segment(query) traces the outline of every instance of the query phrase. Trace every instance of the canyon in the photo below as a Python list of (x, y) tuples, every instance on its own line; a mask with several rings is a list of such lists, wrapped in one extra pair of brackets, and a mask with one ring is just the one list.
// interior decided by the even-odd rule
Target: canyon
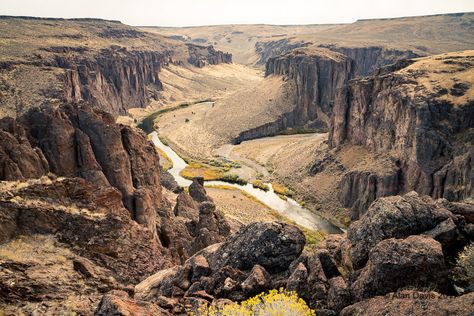
[(455, 265), (462, 251), (474, 242), (474, 13), (357, 21), (351, 24), (294, 26), (234, 25), (184, 28), (132, 27), (117, 21), (0, 16), (0, 311), (0, 315), (190, 315), (209, 305), (218, 307), (245, 301), (262, 292), (280, 288), (295, 292), (318, 315), (366, 315), (391, 314), (470, 315), (474, 306), (473, 281), (453, 277), (470, 273)]

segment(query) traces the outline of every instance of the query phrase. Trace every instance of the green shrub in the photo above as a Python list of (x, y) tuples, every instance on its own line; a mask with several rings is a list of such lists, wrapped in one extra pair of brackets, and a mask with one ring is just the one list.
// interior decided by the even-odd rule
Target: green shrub
[(240, 184), (240, 185), (244, 185), (247, 184), (247, 181), (241, 178), (237, 175), (233, 174), (227, 174), (223, 176), (222, 176), (219, 180), (226, 182)]
[(255, 188), (261, 189), (261, 190), (265, 191), (269, 191), (269, 189), (270, 189), (268, 185), (262, 182), (262, 180), (256, 180), (252, 182), (252, 186)]
[(466, 247), (459, 255), (456, 262), (455, 269), (458, 272), (453, 276), (453, 280), (461, 284), (469, 286), (474, 287), (474, 243), (472, 243)]

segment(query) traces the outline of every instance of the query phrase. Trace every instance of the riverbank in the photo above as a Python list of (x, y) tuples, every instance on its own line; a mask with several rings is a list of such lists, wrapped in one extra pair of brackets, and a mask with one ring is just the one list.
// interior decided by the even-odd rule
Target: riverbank
[[(251, 184), (241, 185), (233, 183), (228, 183), (220, 181), (208, 181), (205, 186), (229, 186), (243, 191), (251, 195), (256, 199), (276, 211), (282, 216), (299, 225), (307, 229), (314, 230), (320, 230), (327, 233), (341, 233), (341, 229), (329, 221), (302, 206), (292, 199), (288, 198), (284, 200), (273, 190), (272, 184), (267, 183), (269, 190), (267, 191), (253, 187)], [(173, 162), (173, 167), (169, 171), (174, 177), (178, 184), (185, 187), (189, 185), (191, 181), (181, 176), (181, 171), (188, 165), (173, 149), (163, 143), (158, 137), (157, 131), (151, 134), (151, 139), (155, 145), (157, 147), (164, 151)], [(252, 213), (247, 215), (251, 217)]]

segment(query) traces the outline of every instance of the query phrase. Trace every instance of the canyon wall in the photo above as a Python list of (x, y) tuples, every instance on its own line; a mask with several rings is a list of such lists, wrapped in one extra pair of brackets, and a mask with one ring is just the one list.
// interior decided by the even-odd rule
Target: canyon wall
[(66, 101), (76, 103), (83, 100), (95, 105), (96, 107), (116, 115), (127, 113), (127, 109), (134, 107), (146, 107), (151, 99), (157, 99), (163, 87), (159, 77), (159, 73), (162, 67), (167, 65), (170, 61), (170, 53), (163, 53), (147, 51), (129, 51), (124, 48), (103, 49), (96, 55), (91, 57), (64, 55), (56, 55), (53, 61), (48, 66), (58, 67), (65, 70), (64, 79), (64, 92)]
[(285, 76), (296, 83), (297, 102), (294, 112), (296, 125), (304, 125), (318, 118), (328, 124), (337, 91), (345, 85), (348, 80), (359, 77), (373, 74), (379, 67), (397, 62), (404, 59), (418, 57), (414, 52), (387, 49), (380, 47), (367, 47), (353, 48), (330, 45), (321, 47), (320, 49), (309, 49), (295, 50), (290, 53), (268, 59), (265, 72), (266, 76), (273, 74)]
[(375, 73), (377, 69), (383, 66), (395, 63), (401, 60), (415, 58), (421, 56), (409, 50), (401, 50), (386, 48), (378, 46), (348, 47), (333, 45), (320, 45), (320, 46), (342, 54), (350, 58), (353, 64), (352, 73), (352, 78), (371, 75)]
[(295, 125), (303, 125), (318, 119), (328, 122), (328, 118), (332, 110), (332, 104), (336, 90), (342, 87), (351, 76), (352, 70), (351, 60), (344, 55), (326, 50), (322, 49), (320, 50), (297, 50), (285, 55), (269, 59), (266, 64), (266, 76), (273, 74), (286, 76), (295, 83), (297, 99), (295, 109), (293, 113)]
[[(329, 138), (330, 145), (334, 147), (345, 144), (360, 145), (376, 153), (388, 153), (393, 156), (397, 166), (386, 180), (375, 177), (370, 181), (354, 181), (364, 175), (359, 174), (346, 177), (344, 186), (351, 187), (358, 182), (357, 190), (345, 190), (345, 206), (358, 208), (352, 197), (365, 190), (375, 182), (380, 184), (373, 197), (369, 197), (365, 206), (379, 196), (396, 194), (412, 190), (437, 198), (445, 198), (449, 200), (462, 200), (474, 196), (474, 102), (459, 98), (463, 96), (451, 88), (442, 86), (450, 83), (443, 80), (438, 82), (434, 91), (430, 91), (424, 86), (425, 78), (432, 78), (429, 70), (421, 70), (414, 64), (414, 69), (402, 73), (393, 66), (387, 71), (380, 71), (379, 75), (373, 77), (353, 80), (337, 94), (333, 114)], [(454, 56), (435, 59), (444, 65), (453, 65), (458, 68), (442, 70), (458, 83), (461, 77), (473, 67), (472, 58), (463, 60), (463, 56)], [(430, 65), (428, 69), (443, 69)], [(402, 69), (408, 65), (400, 64)]]

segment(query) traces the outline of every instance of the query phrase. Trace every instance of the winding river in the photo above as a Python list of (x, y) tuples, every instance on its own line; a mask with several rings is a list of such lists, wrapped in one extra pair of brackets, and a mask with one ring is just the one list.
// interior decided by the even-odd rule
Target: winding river
[[(220, 181), (206, 181), (205, 185), (210, 186), (223, 185), (237, 188), (250, 194), (260, 201), (290, 220), (306, 228), (313, 230), (320, 230), (326, 233), (334, 234), (335, 233), (342, 233), (341, 229), (317, 214), (303, 207), (294, 200), (289, 198), (286, 200), (281, 199), (273, 190), (271, 183), (266, 183), (270, 189), (268, 192), (254, 187), (250, 184), (242, 185)], [(182, 177), (179, 173), (188, 165), (172, 148), (162, 143), (156, 131), (150, 133), (153, 144), (164, 151), (173, 163), (173, 167), (168, 171), (175, 179), (180, 186), (186, 187), (190, 185), (191, 181)]]

